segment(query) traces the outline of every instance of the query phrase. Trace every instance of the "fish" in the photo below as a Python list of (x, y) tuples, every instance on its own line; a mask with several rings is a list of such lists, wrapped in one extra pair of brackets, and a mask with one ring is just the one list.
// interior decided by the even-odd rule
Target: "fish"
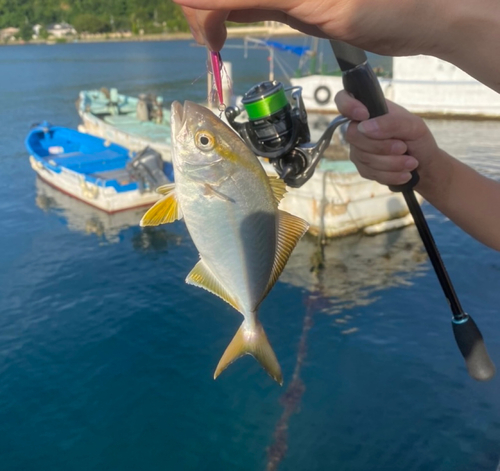
[(175, 182), (156, 189), (163, 197), (143, 215), (140, 226), (155, 226), (183, 219), (200, 257), (198, 262), (187, 276), (186, 283), (202, 288), (221, 298), (243, 315), (242, 324), (224, 352), (215, 370), (214, 380), (232, 363), (245, 354), (251, 354), (275, 381), (282, 385), (283, 379), (280, 366), (258, 316), (259, 307), (274, 285), (284, 268), (293, 249), (309, 227), (307, 221), (277, 208), (286, 191), (286, 184), (277, 177), (267, 175), (256, 155), (249, 149), (239, 135), (206, 107), (187, 101), (183, 105), (176, 100), (171, 107), (172, 157)]

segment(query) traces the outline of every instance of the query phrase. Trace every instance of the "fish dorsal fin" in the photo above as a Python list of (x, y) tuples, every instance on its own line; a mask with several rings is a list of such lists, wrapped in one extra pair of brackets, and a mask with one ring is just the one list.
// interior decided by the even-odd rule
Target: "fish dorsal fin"
[(277, 244), (275, 258), (271, 275), (262, 300), (266, 297), (280, 276), (293, 250), (303, 235), (307, 232), (309, 225), (305, 220), (281, 210), (278, 210), (278, 219), (279, 217)]
[(277, 204), (279, 204), (283, 198), (287, 191), (286, 189), (286, 185), (284, 181), (278, 177), (274, 176), (269, 176), (269, 182)]
[(242, 309), (234, 298), (226, 289), (214, 275), (206, 265), (203, 260), (200, 260), (191, 271), (186, 278), (186, 283), (192, 285), (202, 288), (221, 298), (233, 307), (241, 313)]
[(157, 192), (164, 195), (159, 201), (146, 212), (140, 222), (140, 226), (157, 226), (163, 224), (170, 223), (183, 218), (181, 209), (178, 203), (175, 191), (175, 184), (168, 184), (157, 188)]

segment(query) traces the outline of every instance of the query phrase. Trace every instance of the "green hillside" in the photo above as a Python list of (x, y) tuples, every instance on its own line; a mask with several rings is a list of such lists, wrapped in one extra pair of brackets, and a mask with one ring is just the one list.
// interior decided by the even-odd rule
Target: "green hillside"
[(136, 33), (142, 30), (146, 33), (157, 33), (169, 31), (187, 31), (188, 27), (180, 8), (170, 0), (0, 0), (0, 28), (13, 27), (25, 28), (38, 24), (45, 26), (52, 23), (67, 22), (73, 25), (78, 32), (101, 33), (126, 30)]

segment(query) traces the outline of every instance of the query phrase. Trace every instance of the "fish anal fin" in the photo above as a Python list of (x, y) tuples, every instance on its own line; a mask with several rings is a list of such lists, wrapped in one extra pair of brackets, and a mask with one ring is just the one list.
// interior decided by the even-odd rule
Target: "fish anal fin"
[(140, 226), (157, 226), (159, 225), (173, 222), (183, 218), (182, 211), (178, 203), (175, 191), (175, 185), (168, 184), (158, 188), (158, 192), (165, 195), (157, 202), (145, 213), (140, 222)]
[(268, 374), (277, 382), (282, 386), (283, 382), (281, 369), (277, 359), (260, 322), (257, 320), (252, 328), (244, 321), (223, 354), (217, 366), (214, 376), (214, 380), (232, 363), (245, 354), (250, 354), (257, 360)]
[(309, 224), (305, 220), (279, 209), (278, 214), (279, 220), (276, 253), (271, 276), (262, 299), (266, 297), (278, 279), (287, 263), (290, 256), (293, 250), (299, 241), (309, 228)]
[(191, 271), (186, 278), (186, 283), (192, 285), (202, 288), (221, 298), (233, 307), (240, 312), (242, 312), (242, 310), (238, 303), (234, 298), (219, 281), (209, 268), (206, 265), (203, 260), (200, 260)]
[(287, 191), (285, 182), (283, 180), (276, 176), (269, 176), (269, 182), (277, 204), (281, 203), (280, 202), (283, 198)]

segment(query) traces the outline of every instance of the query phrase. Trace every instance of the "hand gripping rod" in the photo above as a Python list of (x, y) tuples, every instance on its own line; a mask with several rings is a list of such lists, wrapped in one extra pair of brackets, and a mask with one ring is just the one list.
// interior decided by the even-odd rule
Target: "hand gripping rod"
[[(464, 312), (455, 291), (420, 206), (416, 199), (413, 188), (419, 181), (418, 171), (413, 171), (411, 180), (403, 185), (388, 187), (395, 192), (402, 192), (408, 206), (446, 298), (453, 314), (452, 321), (453, 332), (459, 349), (464, 358), (469, 375), (476, 380), (485, 381), (491, 379), (495, 373), (495, 367), (489, 356), (481, 333), (471, 316)], [(364, 51), (339, 41), (331, 40), (331, 45), (342, 72), (344, 88), (367, 107), (371, 118), (388, 113), (387, 106), (379, 81), (369, 65)]]

